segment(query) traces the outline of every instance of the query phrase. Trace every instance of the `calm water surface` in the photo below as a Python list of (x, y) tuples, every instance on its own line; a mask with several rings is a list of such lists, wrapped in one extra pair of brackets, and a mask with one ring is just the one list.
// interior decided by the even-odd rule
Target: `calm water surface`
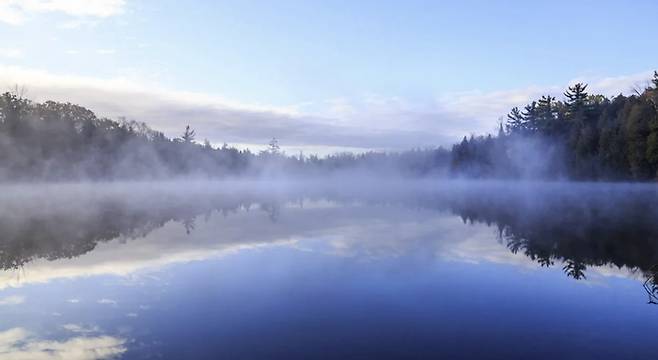
[(658, 193), (654, 186), (589, 184), (423, 183), (339, 186), (285, 185), (269, 188), (255, 185), (207, 184), (148, 184), (7, 186), (0, 195), (0, 359), (149, 359), (153, 358), (192, 359), (430, 358), (435, 359), (658, 359), (658, 310), (654, 274), (658, 275)]

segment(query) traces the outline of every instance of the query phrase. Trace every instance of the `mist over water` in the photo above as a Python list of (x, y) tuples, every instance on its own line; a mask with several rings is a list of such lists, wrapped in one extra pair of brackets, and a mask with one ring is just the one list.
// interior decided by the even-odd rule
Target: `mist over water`
[(658, 1), (629, 2), (355, 1), (292, 1), (0, 0), (0, 257), (0, 360), (202, 359), (257, 360), (335, 359), (654, 360), (658, 358), (658, 143), (658, 78), (656, 37), (636, 24), (655, 24)]
[[(325, 180), (141, 182), (23, 185), (2, 185), (0, 219), (0, 312), (4, 320), (0, 335), (8, 354), (28, 356), (47, 351), (43, 343), (57, 344), (63, 357), (73, 350), (96, 354), (89, 358), (149, 358), (163, 353), (170, 357), (218, 358), (308, 357), (320, 350), (328, 357), (376, 357), (523, 358), (539, 351), (553, 356), (587, 358), (612, 354), (617, 358), (649, 358), (656, 350), (649, 338), (658, 328), (654, 302), (657, 287), (654, 278), (658, 261), (658, 191), (652, 185), (595, 183), (401, 180), (377, 181), (365, 177)], [(478, 339), (477, 348), (467, 339)]]

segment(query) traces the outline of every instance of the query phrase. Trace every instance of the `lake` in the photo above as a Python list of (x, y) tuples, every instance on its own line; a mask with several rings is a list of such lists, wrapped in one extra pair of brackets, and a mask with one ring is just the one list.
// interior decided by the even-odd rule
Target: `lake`
[(658, 355), (658, 213), (658, 188), (652, 185), (542, 183), (391, 181), (361, 179), (357, 182), (219, 182), (5, 185), (0, 193), (0, 266), (0, 359), (270, 359), (361, 358), (500, 359), (656, 359)]

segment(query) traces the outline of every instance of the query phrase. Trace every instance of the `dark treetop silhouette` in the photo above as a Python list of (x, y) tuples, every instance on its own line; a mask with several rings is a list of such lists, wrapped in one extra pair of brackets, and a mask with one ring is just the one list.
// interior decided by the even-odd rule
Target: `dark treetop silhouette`
[(520, 177), (622, 180), (653, 180), (657, 178), (658, 160), (658, 72), (655, 72), (650, 86), (631, 96), (618, 95), (610, 99), (600, 95), (591, 95), (586, 92), (587, 85), (579, 83), (572, 86), (564, 93), (565, 101), (559, 101), (548, 94), (522, 108), (513, 108), (507, 117), (506, 125), (501, 124), (497, 136), (464, 137), (461, 143), (454, 145), (452, 151), (452, 166), (453, 172), (472, 177), (493, 177), (516, 178)]
[(610, 99), (604, 96), (587, 94), (587, 85), (578, 83), (568, 88), (563, 102), (547, 94), (523, 108), (513, 108), (504, 127), (501, 122), (497, 136), (466, 137), (449, 151), (441, 148), (408, 151), (395, 153), (371, 152), (359, 155), (343, 153), (321, 158), (314, 156), (287, 156), (280, 148), (278, 140), (272, 139), (267, 150), (257, 154), (225, 145), (216, 148), (207, 140), (200, 144), (195, 142), (196, 132), (188, 124), (180, 138), (171, 139), (140, 122), (99, 118), (91, 111), (78, 105), (54, 102), (36, 103), (9, 93), (0, 96), (0, 179), (8, 180), (113, 179), (161, 178), (175, 176), (194, 176), (217, 177), (255, 175), (323, 175), (333, 171), (349, 170), (410, 176), (447, 175), (474, 177), (564, 179), (638, 180), (643, 181), (657, 179), (658, 170), (658, 73), (654, 74), (653, 84), (631, 96), (619, 95)]
[(449, 161), (449, 152), (442, 148), (409, 151), (401, 153), (382, 153), (372, 152), (358, 155), (343, 153), (321, 158), (314, 156), (287, 156), (281, 151), (277, 139), (272, 139), (267, 150), (255, 154), (248, 150), (239, 150), (226, 144), (216, 148), (207, 140), (200, 144), (195, 142), (196, 133), (188, 124), (180, 138), (171, 139), (142, 123), (122, 119), (118, 121), (98, 117), (91, 111), (78, 105), (48, 101), (44, 103), (35, 103), (10, 93), (0, 95), (0, 179), (11, 180), (150, 179), (178, 176), (220, 177), (270, 174), (309, 175), (344, 169), (387, 172), (411, 175), (426, 175), (437, 169), (445, 169)]

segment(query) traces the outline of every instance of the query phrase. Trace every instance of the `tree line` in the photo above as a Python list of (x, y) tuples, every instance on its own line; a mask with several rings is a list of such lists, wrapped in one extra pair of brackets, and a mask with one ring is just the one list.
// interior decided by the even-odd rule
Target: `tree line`
[(332, 171), (353, 170), (393, 172), (416, 176), (426, 175), (440, 169), (445, 169), (450, 160), (450, 152), (442, 148), (413, 150), (399, 153), (371, 152), (360, 154), (342, 153), (325, 157), (297, 155), (287, 155), (282, 151), (276, 139), (272, 139), (266, 150), (255, 153), (247, 149), (243, 150), (227, 145), (214, 146), (207, 140), (198, 143), (196, 131), (188, 125), (179, 137), (171, 138), (141, 122), (123, 119), (115, 120), (97, 116), (90, 110), (75, 104), (50, 101), (38, 103), (8, 92), (0, 95), (0, 180), (64, 180), (87, 179), (97, 180), (118, 179), (166, 178), (180, 176), (197, 176), (217, 178), (233, 176), (268, 175), (321, 175)]
[(38, 103), (11, 93), (0, 95), (0, 180), (152, 179), (185, 176), (213, 177), (280, 175), (296, 176), (309, 175), (321, 176), (346, 170), (368, 173), (395, 174), (407, 176), (451, 175), (479, 178), (521, 178), (599, 180), (627, 180), (646, 181), (658, 179), (658, 72), (655, 72), (650, 86), (629, 96), (619, 95), (611, 98), (587, 93), (587, 84), (578, 83), (568, 87), (562, 100), (546, 95), (522, 108), (514, 107), (496, 135), (465, 137), (450, 150), (440, 147), (397, 152), (340, 153), (322, 157), (284, 154), (275, 138), (268, 145), (267, 150), (256, 152), (227, 145), (215, 146), (208, 141), (199, 142), (195, 131), (188, 125), (179, 137), (171, 138), (141, 122), (98, 117), (90, 110), (75, 104), (50, 101)]
[(578, 83), (567, 88), (562, 101), (550, 95), (546, 95), (520, 109), (515, 106), (507, 116), (506, 123), (501, 124), (497, 135), (476, 136), (466, 137), (452, 148), (451, 168), (453, 173), (473, 177), (491, 177), (514, 178), (524, 177), (545, 178), (561, 178), (583, 180), (629, 180), (646, 181), (658, 179), (658, 72), (655, 72), (650, 86), (629, 96), (619, 95), (611, 98), (601, 95), (588, 94), (586, 84)]

